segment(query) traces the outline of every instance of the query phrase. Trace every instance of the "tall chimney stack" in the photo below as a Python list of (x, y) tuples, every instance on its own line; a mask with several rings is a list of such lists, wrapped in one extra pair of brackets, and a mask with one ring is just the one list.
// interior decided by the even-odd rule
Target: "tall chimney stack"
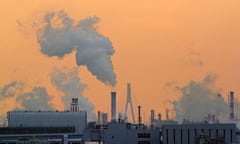
[(161, 113), (158, 113), (158, 121), (161, 121), (162, 120), (161, 115)]
[(116, 92), (111, 92), (111, 121), (116, 121)]
[(170, 110), (166, 109), (166, 120), (169, 120), (169, 111)]
[(232, 91), (230, 91), (229, 98), (230, 114), (229, 117), (230, 120), (234, 120), (234, 92)]
[(101, 122), (101, 112), (99, 110), (98, 112), (97, 115), (98, 113), (97, 118), (97, 123), (100, 124)]
[(138, 109), (138, 120), (140, 126), (141, 124), (141, 106), (139, 104)]
[(154, 123), (155, 117), (153, 108), (151, 111), (151, 113), (150, 120), (152, 126)]

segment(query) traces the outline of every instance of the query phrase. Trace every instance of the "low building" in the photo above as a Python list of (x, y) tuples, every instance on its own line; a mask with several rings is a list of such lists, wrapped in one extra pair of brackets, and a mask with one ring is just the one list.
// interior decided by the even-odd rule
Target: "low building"
[(23, 143), (37, 143), (58, 144), (79, 144), (83, 143), (83, 132), (87, 125), (87, 111), (65, 111), (61, 112), (57, 111), (13, 111), (8, 113), (8, 127), (0, 127), (0, 143), (8, 144)]
[(24, 111), (10, 111), (12, 112), (8, 112), (8, 126), (17, 128), (18, 127), (74, 127), (75, 129), (75, 133), (78, 134), (83, 134), (83, 132), (87, 124), (87, 115), (86, 111), (78, 111), (76, 112), (70, 111)]
[(204, 124), (200, 123), (198, 124), (191, 124), (171, 125), (164, 125), (162, 126), (163, 140), (163, 144), (193, 144), (206, 143), (221, 144), (232, 143), (236, 143), (236, 125), (234, 124)]

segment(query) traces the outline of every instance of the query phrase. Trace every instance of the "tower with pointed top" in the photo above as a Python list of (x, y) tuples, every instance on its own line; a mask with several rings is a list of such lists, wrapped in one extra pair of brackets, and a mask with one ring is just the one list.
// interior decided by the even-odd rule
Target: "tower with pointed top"
[(128, 105), (130, 104), (131, 111), (133, 123), (135, 123), (135, 119), (133, 107), (131, 96), (131, 84), (129, 83), (127, 83), (127, 98), (125, 108), (125, 116), (127, 116)]

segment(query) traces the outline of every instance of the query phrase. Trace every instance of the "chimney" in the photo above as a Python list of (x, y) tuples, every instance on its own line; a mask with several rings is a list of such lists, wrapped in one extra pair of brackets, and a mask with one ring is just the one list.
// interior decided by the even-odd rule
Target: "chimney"
[(102, 125), (106, 125), (107, 123), (108, 117), (107, 113), (103, 113), (101, 114), (102, 120)]
[(116, 121), (116, 92), (111, 92), (111, 121)]
[(169, 118), (169, 111), (170, 110), (166, 109), (166, 119), (168, 122)]
[(150, 121), (152, 126), (154, 123), (154, 118), (155, 120), (154, 116), (155, 118), (154, 114), (154, 110), (151, 110), (151, 112)]
[(78, 98), (72, 98), (71, 107), (71, 111), (74, 112), (78, 112), (79, 111), (79, 107)]
[(232, 91), (230, 91), (229, 97), (229, 101), (230, 111), (229, 118), (230, 120), (234, 120), (234, 92)]
[(162, 120), (161, 115), (161, 113), (158, 113), (158, 121), (161, 121)]
[(102, 112), (98, 111), (97, 122), (99, 125), (101, 122), (101, 113)]
[(138, 120), (140, 126), (141, 124), (141, 106), (139, 104), (138, 109)]

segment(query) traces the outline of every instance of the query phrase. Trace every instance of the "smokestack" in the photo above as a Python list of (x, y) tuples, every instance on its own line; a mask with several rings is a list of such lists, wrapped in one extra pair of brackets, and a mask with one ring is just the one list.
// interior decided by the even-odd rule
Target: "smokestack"
[(162, 120), (161, 115), (161, 113), (158, 113), (158, 121), (161, 121)]
[(230, 91), (229, 98), (230, 114), (229, 117), (230, 120), (234, 120), (234, 92), (232, 91)]
[(106, 125), (107, 123), (108, 117), (107, 113), (103, 113), (101, 114), (102, 118), (102, 125)]
[(71, 107), (71, 111), (74, 112), (78, 112), (79, 111), (79, 107), (78, 98), (72, 98)]
[(101, 116), (101, 113), (102, 112), (98, 111), (97, 122), (99, 125), (101, 121), (100, 119), (102, 118), (100, 118)]
[(169, 111), (170, 110), (166, 109), (166, 120), (169, 120)]
[(155, 120), (154, 115), (154, 110), (151, 110), (151, 112), (150, 121), (152, 126), (154, 123), (154, 118)]
[(111, 121), (116, 121), (116, 92), (111, 92)]
[(139, 104), (138, 109), (138, 120), (140, 126), (141, 123), (141, 106)]

